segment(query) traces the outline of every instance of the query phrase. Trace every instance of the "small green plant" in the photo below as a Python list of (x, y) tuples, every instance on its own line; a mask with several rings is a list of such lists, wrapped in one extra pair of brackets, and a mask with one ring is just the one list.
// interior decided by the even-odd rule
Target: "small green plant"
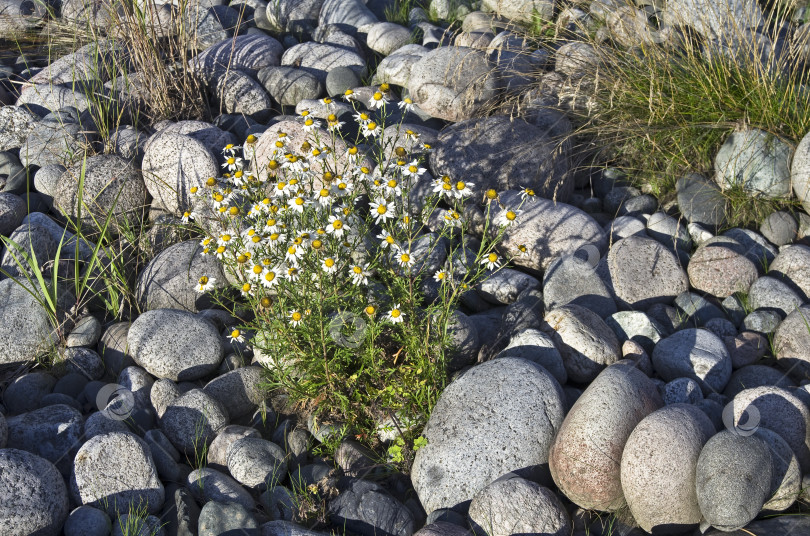
[[(472, 194), (473, 185), (444, 177), (428, 182), (421, 164), (430, 148), (400, 124), (388, 125), (391, 89), (384, 83), (370, 98), (368, 112), (357, 107), (358, 139), (344, 140), (341, 122), (333, 112), (320, 121), (304, 110), (297, 124), (259, 141), (250, 136), (243, 147), (225, 147), (225, 174), (191, 190), (196, 208), (184, 216), (196, 220), (205, 236), (201, 242), (204, 253), (220, 259), (232, 285), (221, 295), (248, 305), (255, 315), (244, 324), (256, 335), (251, 341), (267, 371), (267, 387), (284, 390), (302, 413), (314, 415), (320, 423), (345, 425), (365, 438), (373, 438), (376, 425), (391, 413), (406, 415), (418, 425), (423, 424), (447, 381), (445, 354), (449, 348), (448, 321), (462, 294), (505, 264), (494, 248), (507, 226), (516, 221), (520, 207), (505, 207), (496, 216), (489, 213), (500, 203), (494, 190), (487, 192), (484, 237), (464, 266), (459, 261), (469, 242), (463, 207)], [(204, 293), (213, 289), (215, 280), (203, 275), (196, 290)], [(521, 199), (531, 203), (534, 192), (526, 189)], [(410, 194), (418, 186), (433, 193)], [(404, 101), (398, 105), (407, 112), (411, 103)], [(346, 99), (358, 106), (350, 92)], [(330, 108), (331, 98), (320, 103)]]
[(154, 536), (163, 533), (162, 528), (166, 523), (159, 525), (149, 520), (148, 505), (140, 501), (137, 505), (130, 505), (128, 513), (118, 517), (116, 521), (120, 529), (122, 536)]

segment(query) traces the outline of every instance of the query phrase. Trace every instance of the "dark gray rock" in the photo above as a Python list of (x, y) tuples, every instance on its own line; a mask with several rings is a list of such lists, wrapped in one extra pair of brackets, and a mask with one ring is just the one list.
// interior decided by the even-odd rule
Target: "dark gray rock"
[(676, 184), (678, 207), (681, 212), (689, 222), (697, 223), (709, 229), (717, 229), (723, 227), (726, 221), (726, 207), (727, 201), (717, 185), (699, 174), (689, 174), (680, 178)]
[(185, 484), (187, 489), (198, 502), (203, 503), (210, 501), (216, 501), (222, 503), (236, 503), (249, 510), (254, 509), (255, 503), (250, 493), (246, 490), (234, 479), (218, 471), (207, 468), (193, 470), (186, 478)]
[(101, 357), (92, 349), (83, 347), (71, 347), (64, 349), (63, 358), (65, 362), (65, 370), (69, 372), (84, 374), (89, 380), (101, 380), (106, 371)]
[(0, 517), (3, 521), (3, 531), (11, 536), (26, 535), (58, 536), (68, 514), (68, 495), (64, 480), (54, 465), (45, 459), (25, 451), (10, 449), (0, 449)]
[(678, 378), (667, 383), (664, 387), (662, 395), (665, 405), (678, 404), (699, 404), (703, 399), (703, 395), (698, 383), (690, 378)]
[(213, 379), (204, 387), (204, 391), (222, 404), (226, 409), (231, 419), (236, 419), (254, 411), (265, 398), (266, 393), (260, 385), (262, 381), (262, 368), (250, 366), (239, 368)]
[(744, 331), (737, 335), (724, 337), (724, 342), (729, 351), (732, 362), (732, 368), (737, 369), (756, 363), (759, 360), (764, 357), (769, 350), (768, 341), (764, 336), (758, 333), (748, 331)]
[(359, 0), (326, 0), (322, 3), (318, 18), (318, 26), (334, 25), (348, 32), (353, 33), (362, 26), (378, 22), (377, 18), (363, 2)]
[(71, 511), (65, 522), (64, 529), (65, 536), (109, 536), (112, 529), (112, 524), (109, 516), (101, 510), (88, 506), (81, 506)]
[(788, 373), (793, 380), (800, 381), (810, 378), (810, 329), (808, 329), (808, 319), (810, 319), (810, 306), (805, 305), (788, 315), (776, 330), (774, 340), (775, 356), (778, 360), (779, 366)]
[(67, 476), (71, 473), (73, 459), (83, 439), (83, 428), (84, 420), (78, 410), (73, 407), (62, 404), (57, 404), (12, 417), (7, 418), (8, 432), (7, 448), (24, 450), (41, 457), (54, 464), (63, 476)]
[(380, 534), (387, 536), (411, 536), (414, 531), (414, 519), (412, 513), (401, 503), (379, 485), (373, 482), (359, 479), (353, 479), (344, 484), (343, 488), (338, 496), (330, 501), (328, 512), (329, 519), (334, 525), (343, 527), (347, 530), (365, 536), (374, 536)]
[(505, 348), (495, 355), (495, 358), (511, 357), (524, 359), (539, 364), (551, 374), (562, 386), (566, 383), (568, 377), (562, 357), (553, 340), (550, 336), (537, 329), (529, 328), (511, 336)]
[(261, 438), (261, 434), (257, 430), (245, 426), (235, 425), (229, 425), (217, 431), (217, 436), (211, 443), (207, 452), (207, 462), (209, 467), (218, 471), (224, 472), (228, 470), (227, 456), (232, 444), (238, 440), (246, 437)]
[(754, 388), (764, 386), (770, 386), (786, 388), (794, 387), (795, 383), (783, 372), (774, 367), (763, 365), (748, 365), (737, 370), (733, 373), (723, 393), (727, 398), (733, 398), (739, 393), (745, 389)]
[(779, 279), (767, 276), (764, 276), (757, 279), (751, 286), (748, 292), (749, 305), (754, 310), (763, 310), (775, 312), (784, 317), (788, 315), (802, 305), (803, 299), (785, 283)]
[(233, 442), (227, 450), (227, 466), (230, 473), (236, 480), (246, 487), (261, 490), (271, 488), (282, 481), (287, 470), (287, 457), (283, 449), (274, 443), (260, 438), (244, 437)]
[(57, 381), (55, 377), (49, 374), (42, 372), (31, 372), (14, 379), (5, 389), (3, 395), (3, 402), (7, 415), (16, 415), (32, 411), (38, 408), (41, 398), (50, 393), (53, 389)]
[(226, 409), (218, 402), (200, 389), (193, 389), (177, 397), (167, 408), (159, 420), (160, 428), (179, 451), (194, 456), (199, 456), (203, 451), (213, 440), (217, 430), (229, 423)]
[(328, 71), (325, 82), (326, 94), (329, 96), (342, 96), (346, 90), (361, 86), (361, 82), (355, 71), (348, 67), (338, 67)]
[(757, 265), (763, 272), (774, 260), (779, 251), (766, 240), (763, 236), (756, 232), (748, 229), (734, 228), (725, 232), (722, 236), (725, 238), (730, 238), (736, 241), (743, 247), (744, 255)]
[(111, 325), (105, 329), (98, 343), (98, 352), (101, 356), (108, 371), (115, 375), (117, 375), (126, 368), (135, 364), (131, 356), (127, 340), (130, 322), (120, 322)]
[(312, 42), (307, 42), (299, 44), (287, 49), (281, 57), (281, 66), (295, 66), (316, 77), (321, 84), (325, 83), (328, 72), (337, 67), (347, 67), (351, 69), (359, 76), (365, 75), (367, 70), (366, 62), (357, 52), (335, 45)]
[(530, 288), (535, 289), (540, 289), (540, 281), (532, 276), (510, 268), (502, 268), (488, 277), (483, 281), (476, 285), (475, 289), (483, 298), (493, 303), (498, 304), (507, 305), (514, 302), (523, 291)]
[(680, 331), (660, 341), (656, 346), (651, 357), (656, 371), (664, 380), (669, 381), (682, 377), (690, 378), (698, 382), (704, 395), (714, 392), (721, 392), (729, 381), (732, 370), (731, 358), (722, 340), (712, 333), (706, 330), (689, 328)]
[(546, 309), (550, 310), (563, 305), (572, 304), (584, 307), (605, 318), (616, 312), (616, 305), (610, 293), (595, 271), (595, 266), (598, 259), (584, 259), (574, 255), (566, 255), (555, 260), (549, 265), (544, 274), (543, 281), (543, 296)]
[(783, 439), (781, 435), (765, 427), (756, 429), (755, 435), (767, 443), (771, 452), (772, 466), (772, 478), (770, 496), (763, 508), (769, 511), (783, 511), (790, 507), (801, 494), (801, 486), (802, 474), (798, 460), (788, 443)]
[[(563, 418), (563, 394), (556, 380), (541, 367), (522, 359), (505, 358), (492, 361), (473, 367), (449, 385), (442, 394), (423, 433), (429, 443), (417, 451), (410, 477), (426, 511), (455, 506), (471, 500), (474, 494), (492, 480), (509, 471), (518, 471), (527, 477), (542, 478), (550, 444)], [(503, 397), (498, 394), (505, 389), (515, 395), (511, 397)]]
[(67, 336), (66, 343), (67, 347), (92, 347), (96, 345), (101, 335), (102, 327), (100, 322), (94, 316), (87, 316), (79, 320)]
[(680, 294), (675, 298), (674, 305), (684, 318), (684, 322), (696, 326), (703, 326), (709, 321), (715, 319), (724, 319), (725, 315), (721, 309), (703, 297), (695, 293), (686, 291)]
[(197, 533), (200, 509), (189, 491), (184, 487), (170, 484), (166, 489), (167, 493), (167, 499), (161, 514), (161, 518), (165, 523), (164, 528), (167, 534), (171, 535), (186, 536), (195, 536)]
[(783, 246), (788, 244), (797, 238), (798, 230), (798, 223), (794, 217), (789, 213), (785, 211), (775, 211), (767, 216), (760, 227), (760, 231), (764, 237), (777, 246)]
[(10, 235), (22, 222), (27, 212), (27, 207), (25, 201), (20, 196), (6, 192), (0, 192), (0, 234), (6, 236)]
[(227, 39), (213, 45), (203, 51), (191, 61), (193, 68), (207, 78), (211, 77), (229, 70), (240, 70), (254, 77), (263, 68), (279, 64), (280, 57), (283, 52), (283, 47), (276, 39), (266, 34), (262, 35), (252, 34), (254, 35), (242, 35)]
[(294, 106), (303, 100), (320, 98), (324, 91), (324, 83), (313, 74), (303, 69), (285, 66), (270, 66), (259, 70), (258, 79), (267, 91), (279, 104), (287, 106)]

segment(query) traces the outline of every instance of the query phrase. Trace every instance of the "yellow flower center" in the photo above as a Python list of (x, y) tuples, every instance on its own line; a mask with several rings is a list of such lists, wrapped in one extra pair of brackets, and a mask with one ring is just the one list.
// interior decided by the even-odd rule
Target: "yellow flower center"
[(379, 101), (382, 100), (383, 97), (382, 93), (378, 92), (376, 92), (373, 94), (373, 98), (375, 101)]
[(206, 180), (206, 185), (210, 187), (212, 187), (216, 185), (216, 179), (215, 179), (212, 177), (211, 177)]
[(293, 312), (291, 316), (292, 320), (297, 322), (301, 320), (302, 319), (302, 315), (301, 313), (296, 311), (297, 312)]
[(208, 284), (209, 280), (210, 279), (206, 276), (201, 276), (198, 281), (201, 285), (205, 285)]
[(234, 206), (229, 209), (229, 213), (234, 216), (239, 214), (240, 213), (240, 209), (239, 208)]
[(255, 143), (257, 140), (256, 136), (252, 134), (249, 134), (246, 139), (246, 143), (251, 144)]
[(234, 329), (231, 333), (231, 337), (236, 338), (237, 338), (240, 336), (240, 332), (238, 329)]
[(369, 122), (367, 126), (367, 129), (371, 131), (376, 130), (377, 126), (377, 124), (376, 123), (372, 121), (373, 122)]
[(333, 228), (337, 230), (342, 229), (343, 225), (342, 221), (338, 220), (335, 220), (332, 224)]
[(486, 194), (487, 199), (492, 200), (497, 199), (498, 195), (496, 190), (492, 189), (487, 189)]
[(320, 196), (323, 197), (328, 197), (329, 195), (329, 190), (324, 188), (320, 190)]
[(234, 165), (236, 161), (234, 157), (229, 157), (227, 160), (228, 165)]
[(505, 216), (509, 221), (513, 221), (515, 220), (517, 216), (516, 213), (510, 210), (511, 211), (507, 211)]
[(327, 258), (324, 262), (325, 266), (329, 268), (333, 267), (335, 263), (335, 261), (331, 258)]
[(399, 309), (393, 309), (390, 314), (393, 318), (397, 318), (401, 316), (401, 313)]
[(321, 240), (315, 239), (311, 244), (312, 248), (317, 250), (321, 248), (323, 243), (322, 242)]
[(497, 254), (493, 253), (490, 253), (488, 256), (488, 260), (493, 263), (497, 261)]
[(465, 184), (463, 181), (458, 181), (456, 184), (456, 189), (460, 191), (465, 189), (466, 185)]
[(407, 263), (410, 262), (410, 256), (407, 254), (402, 254), (401, 256), (401, 260), (403, 263)]
[(260, 301), (260, 305), (264, 308), (269, 308), (272, 304), (272, 300), (268, 297), (263, 297)]
[(382, 204), (376, 208), (378, 214), (384, 214), (387, 212), (387, 208), (386, 205)]
[(265, 280), (269, 282), (271, 282), (275, 279), (276, 275), (274, 272), (270, 271), (265, 276)]
[(366, 314), (371, 315), (372, 315), (376, 312), (376, 308), (372, 305), (370, 305), (365, 308), (365, 310)]
[(242, 287), (242, 291), (246, 293), (250, 291), (252, 287), (251, 286), (249, 283), (245, 283)]

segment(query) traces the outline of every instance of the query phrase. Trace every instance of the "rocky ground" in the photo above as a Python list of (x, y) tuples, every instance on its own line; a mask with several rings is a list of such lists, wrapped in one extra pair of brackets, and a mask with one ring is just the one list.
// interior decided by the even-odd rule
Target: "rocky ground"
[[(76, 241), (60, 222), (76, 216), (77, 182), (85, 146), (99, 151), (85, 161), (84, 198), (92, 200), (83, 222), (114, 212), (114, 227), (147, 202), (152, 225), (144, 234), (157, 254), (145, 267), (132, 267), (140, 316), (110, 323), (93, 306), (72, 326), (55, 368), (30, 365), (44, 348), (57, 342), (46, 310), (15, 279), (32, 270), (5, 248), (0, 263), (8, 275), (0, 280), (0, 363), (6, 367), (0, 412), (0, 530), (5, 535), (200, 534), (313, 535), (333, 531), (369, 536), (462, 536), (472, 531), (491, 534), (740, 534), (810, 534), (808, 518), (784, 515), (804, 510), (800, 492), (810, 483), (810, 219), (804, 212), (775, 212), (751, 228), (727, 228), (722, 186), (745, 176), (747, 190), (803, 200), (810, 188), (810, 136), (793, 148), (752, 128), (733, 133), (717, 155), (713, 177), (691, 174), (678, 179), (676, 200), (663, 203), (633, 186), (616, 169), (580, 169), (570, 143), (560, 141), (572, 128), (565, 112), (587, 103), (588, 76), (595, 57), (591, 45), (574, 40), (551, 49), (533, 49), (513, 25), (531, 22), (533, 9), (552, 20), (553, 2), (519, 0), (431, 1), (433, 20), (420, 8), (409, 12), (409, 27), (385, 21), (390, 1), (368, 0), (235, 0), (228, 5), (214, 0), (186, 19), (198, 29), (200, 52), (190, 64), (213, 90), (212, 101), (222, 112), (210, 122), (181, 119), (137, 128), (124, 122), (104, 149), (88, 118), (89, 96), (76, 79), (111, 84), (90, 68), (95, 53), (119, 53), (99, 42), (62, 57), (10, 57), (0, 68), (0, 233), (31, 250), (49, 278), (62, 240), (61, 268), (90, 262), (94, 244)], [(375, 90), (362, 82), (391, 84), (394, 92), (417, 103), (403, 121), (435, 147), (428, 160), (430, 175), (465, 179), (480, 193), (494, 187), (506, 203), (518, 200), (521, 187), (538, 192), (499, 246), (504, 256), (528, 252), (464, 297), (454, 332), (458, 372), (434, 409), (409, 476), (383, 469), (374, 455), (352, 439), (343, 439), (332, 459), (313, 453), (325, 432), (272, 404), (258, 386), (262, 369), (250, 346), (226, 339), (231, 317), (193, 289), (200, 275), (215, 274), (219, 286), (227, 283), (215, 258), (202, 255), (197, 240), (170, 232), (189, 203), (187, 188), (219, 173), (222, 147), (255, 134), (260, 146), (304, 108), (322, 117), (317, 99), (351, 90), (365, 102)], [(558, 12), (557, 22), (604, 20), (614, 39), (632, 41), (654, 31), (644, 23), (629, 32), (624, 22), (644, 11), (596, 1)], [(37, 28), (47, 14), (30, 2), (0, 2), (0, 37)], [(62, 21), (83, 20), (83, 0), (61, 2)], [(493, 106), (499, 95), (522, 90), (521, 111)], [(696, 3), (679, 0), (669, 7), (696, 22), (702, 9)], [(451, 32), (434, 19), (458, 18), (461, 31)], [(112, 183), (120, 197), (105, 195)], [(309, 508), (308, 526), (298, 515)], [(741, 0), (734, 9), (755, 9)]]

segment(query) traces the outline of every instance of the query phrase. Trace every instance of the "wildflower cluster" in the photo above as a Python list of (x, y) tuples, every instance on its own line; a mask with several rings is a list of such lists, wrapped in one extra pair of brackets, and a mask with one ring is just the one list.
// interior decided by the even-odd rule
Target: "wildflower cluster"
[[(499, 268), (503, 261), (493, 252), (494, 242), (479, 248), (475, 262), (480, 270), (467, 270), (455, 281), (451, 266), (426, 273), (425, 251), (414, 247), (421, 239), (449, 237), (460, 248), (465, 227), (463, 204), (472, 197), (471, 185), (448, 177), (430, 178), (422, 161), (431, 148), (412, 131), (396, 124), (396, 136), (384, 136), (390, 106), (390, 89), (383, 84), (362, 109), (349, 91), (345, 98), (354, 104), (358, 136), (353, 142), (344, 139), (344, 123), (331, 99), (321, 101), (328, 112), (317, 119), (308, 111), (301, 112), (298, 122), (261, 139), (249, 135), (243, 146), (225, 146), (222, 177), (208, 179), (204, 187), (190, 189), (196, 198), (195, 211), (183, 215), (184, 221), (194, 220), (206, 235), (200, 242), (204, 253), (221, 260), (228, 279), (257, 313), (249, 331), (261, 334), (266, 353), (293, 366), (271, 369), (271, 383), (285, 387), (307, 398), (327, 402), (327, 412), (349, 420), (355, 403), (393, 406), (392, 398), (421, 398), (392, 388), (391, 381), (414, 382), (415, 389), (431, 392), (421, 411), (433, 406), (446, 377), (441, 357), (444, 341), (435, 340), (446, 329), (425, 329), (436, 315), (423, 313), (430, 307), (439, 307), (445, 320), (463, 292), (481, 279), (485, 271)], [(330, 329), (330, 322), (347, 313), (363, 321), (350, 324), (363, 330), (350, 349)], [(421, 282), (431, 279), (443, 289), (438, 305), (420, 294)], [(443, 215), (444, 227), (429, 229), (425, 224), (436, 210)], [(211, 291), (215, 279), (207, 275), (198, 280), (197, 291)], [(418, 199), (411, 193), (418, 183), (422, 192), (433, 190), (429, 199)], [(512, 223), (520, 212), (516, 209), (503, 216), (505, 225)], [(399, 103), (400, 112), (408, 114), (413, 104), (407, 100)], [(406, 140), (410, 151), (394, 144)], [(439, 386), (426, 385), (427, 377)]]

